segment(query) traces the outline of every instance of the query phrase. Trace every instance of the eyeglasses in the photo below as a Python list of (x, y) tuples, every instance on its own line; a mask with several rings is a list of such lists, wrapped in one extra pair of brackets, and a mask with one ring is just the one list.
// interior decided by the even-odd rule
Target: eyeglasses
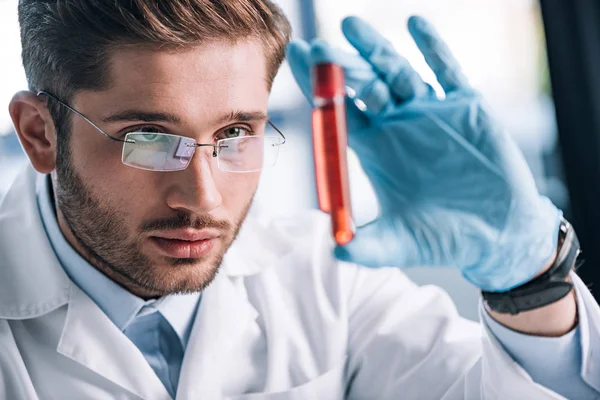
[[(259, 171), (275, 165), (279, 151), (279, 147), (285, 143), (286, 139), (282, 132), (269, 121), (263, 130), (246, 136), (220, 139), (214, 144), (200, 144), (194, 139), (187, 137), (165, 133), (145, 132), (128, 132), (123, 139), (115, 138), (104, 131), (84, 115), (46, 91), (39, 91), (36, 96), (45, 95), (60, 104), (86, 121), (107, 138), (123, 143), (122, 156), (122, 161), (125, 165), (144, 170), (155, 171), (179, 171), (187, 168), (198, 147), (213, 147), (212, 157), (217, 158), (217, 165), (220, 170), (226, 172), (246, 173)], [(267, 135), (268, 126), (272, 128), (280, 136)]]

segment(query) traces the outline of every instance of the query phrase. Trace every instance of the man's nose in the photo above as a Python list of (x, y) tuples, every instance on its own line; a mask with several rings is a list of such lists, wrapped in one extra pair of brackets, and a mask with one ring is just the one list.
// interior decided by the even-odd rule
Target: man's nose
[(212, 157), (213, 148), (198, 148), (188, 166), (185, 170), (171, 173), (174, 179), (171, 181), (173, 185), (167, 198), (167, 202), (170, 208), (178, 210), (196, 213), (207, 213), (219, 207), (222, 203), (222, 198), (214, 175), (215, 171), (218, 175), (218, 170), (216, 159)]

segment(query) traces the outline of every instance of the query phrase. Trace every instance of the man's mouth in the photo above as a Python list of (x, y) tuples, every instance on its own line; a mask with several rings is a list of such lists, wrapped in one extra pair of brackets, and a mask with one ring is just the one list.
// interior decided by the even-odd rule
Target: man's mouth
[(165, 255), (174, 258), (199, 258), (206, 257), (215, 247), (220, 236), (218, 231), (209, 229), (204, 229), (199, 231), (184, 229), (165, 232), (161, 232), (155, 236), (151, 236), (150, 240), (159, 251)]

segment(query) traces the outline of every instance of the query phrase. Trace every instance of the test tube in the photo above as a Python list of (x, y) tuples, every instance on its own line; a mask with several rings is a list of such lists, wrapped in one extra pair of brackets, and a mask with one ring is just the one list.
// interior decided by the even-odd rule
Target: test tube
[(352, 217), (350, 198), (347, 159), (347, 126), (345, 106), (345, 92), (344, 73), (341, 66), (331, 63), (316, 64), (312, 69), (313, 91), (313, 102), (314, 106), (312, 114), (313, 149), (315, 168), (315, 174), (319, 207), (322, 211), (330, 214), (332, 221), (332, 231), (335, 241), (340, 245), (344, 245), (351, 241), (354, 236), (355, 229)]

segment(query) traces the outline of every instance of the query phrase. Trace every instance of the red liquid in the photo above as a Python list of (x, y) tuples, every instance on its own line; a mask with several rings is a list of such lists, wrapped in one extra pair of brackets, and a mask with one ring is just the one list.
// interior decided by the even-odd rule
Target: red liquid
[[(315, 102), (317, 106), (313, 111), (312, 117), (313, 139), (313, 147), (319, 208), (323, 211), (331, 214), (333, 235), (338, 245), (344, 245), (351, 241), (354, 235), (354, 226), (351, 209), (347, 161), (347, 130), (344, 97), (343, 70), (338, 66), (331, 64), (324, 64), (315, 66)], [(324, 75), (318, 76), (319, 72)]]

